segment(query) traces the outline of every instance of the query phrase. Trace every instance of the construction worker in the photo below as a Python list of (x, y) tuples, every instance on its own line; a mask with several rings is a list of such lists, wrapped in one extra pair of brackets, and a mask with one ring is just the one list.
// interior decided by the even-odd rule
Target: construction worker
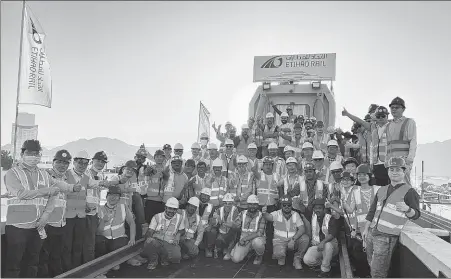
[(362, 235), (371, 269), (371, 276), (374, 278), (385, 278), (387, 277), (393, 251), (398, 241), (402, 228), (409, 219), (414, 220), (420, 218), (419, 196), (415, 189), (406, 183), (407, 167), (405, 160), (401, 157), (391, 157), (387, 162), (388, 174), (391, 182), (388, 186), (380, 188), (372, 202), (368, 213), (366, 217), (367, 221)]
[(201, 160), (202, 160), (201, 147), (199, 144), (199, 143), (196, 142), (192, 144), (191, 147), (192, 158), (190, 159), (194, 160), (196, 164)]
[(195, 174), (196, 165), (196, 161), (193, 159), (190, 159), (186, 160), (184, 168), (183, 167), (183, 172), (187, 175), (188, 179), (191, 179)]
[[(314, 212), (312, 218), (312, 238), (311, 242), (312, 246), (308, 249), (303, 259), (304, 263), (309, 266), (316, 266), (321, 265), (321, 272), (319, 277), (330, 277), (331, 261), (334, 256), (338, 255), (339, 249), (337, 237), (338, 238), (340, 229), (343, 225), (343, 219), (337, 211), (331, 209), (331, 214), (326, 212), (326, 207), (329, 207), (329, 203), (325, 203), (324, 199), (315, 199), (312, 204)], [(339, 202), (337, 199), (333, 199), (331, 203), (335, 208), (339, 206)]]
[[(54, 277), (63, 273), (62, 262), (62, 249), (65, 221), (64, 215), (66, 208), (66, 193), (71, 192), (71, 187), (66, 188), (61, 187), (59, 192), (56, 196), (54, 210), (51, 212), (47, 222), (46, 231), (47, 237), (44, 241), (39, 258), (39, 268), (38, 277)], [(54, 180), (61, 181), (68, 181), (65, 174), (70, 164), (72, 158), (69, 152), (63, 149), (56, 152), (53, 161), (53, 165), (51, 169), (45, 169)], [(81, 189), (81, 185), (75, 185), (75, 191), (79, 191)], [(54, 186), (60, 186), (60, 183)]]
[(213, 169), (212, 170), (212, 165), (214, 160), (219, 157), (219, 154), (217, 145), (214, 143), (209, 143), (208, 146), (209, 159), (205, 160), (207, 167), (207, 173), (212, 173)]
[(146, 240), (144, 250), (149, 262), (147, 268), (147, 269), (152, 270), (157, 267), (159, 258), (162, 266), (167, 266), (171, 263), (180, 263), (181, 257), (181, 249), (179, 245), (180, 240), (185, 228), (184, 218), (177, 211), (179, 208), (179, 201), (174, 197), (170, 197), (165, 204), (165, 211), (156, 215), (153, 217), (146, 235)]
[(280, 177), (285, 175), (286, 173), (286, 169), (285, 160), (281, 157), (278, 156), (279, 152), (279, 150), (276, 143), (271, 143), (268, 145), (268, 149), (269, 157), (271, 157), (273, 159), (274, 163), (273, 168), (273, 172), (277, 174)]
[(339, 154), (339, 146), (337, 141), (335, 140), (330, 140), (327, 144), (327, 152), (325, 158), (325, 165), (328, 166), (334, 161), (338, 161), (341, 163), (343, 160), (343, 156)]
[(293, 209), (297, 211), (297, 212), (301, 212), (300, 205), (301, 201), (300, 192), (300, 182), (302, 178), (299, 174), (298, 169), (298, 163), (296, 159), (292, 157), (287, 159), (286, 163), (288, 171), (285, 177), (278, 183), (277, 188), (278, 186), (279, 197), (281, 198), (286, 195), (291, 196), (292, 200)]
[(302, 150), (302, 146), (304, 142), (304, 138), (302, 134), (302, 124), (300, 123), (295, 123), (294, 126), (294, 131), (291, 143), (290, 145), (291, 145), (295, 153), (294, 157), (299, 158), (301, 157)]
[(288, 113), (284, 112), (281, 115), (281, 123), (282, 123), (279, 128), (280, 134), (279, 132), (278, 145), (279, 150), (278, 155), (279, 157), (283, 157), (284, 150), (285, 146), (289, 145), (291, 142), (294, 128), (294, 124), (293, 123), (289, 121), (289, 117)]
[(234, 147), (236, 148), (236, 154), (238, 155), (242, 155), (247, 156), (248, 146), (250, 143), (254, 141), (251, 133), (248, 124), (243, 124), (241, 128), (241, 135), (236, 137), (232, 139), (234, 143)]
[(185, 174), (187, 175), (188, 179), (187, 185), (183, 188), (181, 193), (180, 196), (181, 196), (180, 203), (184, 205), (185, 206), (187, 202), (191, 197), (195, 197), (196, 196), (196, 192), (194, 186), (195, 178), (194, 171), (196, 167), (196, 162), (192, 159), (188, 159), (185, 164), (184, 171)]
[(351, 156), (344, 161), (342, 165), (343, 165), (344, 170), (350, 172), (354, 179), (356, 178), (356, 174), (357, 166), (359, 165), (357, 160)]
[(208, 153), (208, 149), (209, 137), (207, 133), (202, 133), (200, 137), (200, 146), (201, 148), (200, 153), (202, 160), (204, 160), (208, 159), (209, 155)]
[(188, 186), (192, 185), (191, 187), (193, 188), (195, 196), (199, 196), (202, 190), (202, 189), (206, 187), (207, 175), (206, 176), (207, 167), (206, 163), (204, 161), (200, 161), (197, 165), (197, 174), (190, 179), (188, 183)]
[(152, 219), (155, 214), (160, 213), (164, 211), (163, 195), (164, 195), (165, 180), (166, 180), (164, 171), (165, 167), (164, 164), (165, 154), (163, 150), (157, 150), (154, 154), (155, 165), (149, 166), (146, 170), (146, 178), (148, 182), (147, 192), (145, 204), (145, 215), (146, 223), (150, 224)]
[(166, 167), (168, 163), (171, 160), (172, 148), (170, 144), (166, 144), (163, 146), (163, 150), (165, 154), (165, 158), (163, 163)]
[(148, 177), (146, 179), (147, 169), (150, 165), (146, 164), (146, 159), (151, 159), (155, 160), (151, 154), (147, 151), (143, 143), (138, 150), (135, 155), (136, 168), (136, 172), (134, 172), (132, 178), (130, 179), (132, 183), (136, 183), (137, 191), (131, 194), (132, 202), (132, 207), (131, 209), (135, 217), (136, 229), (136, 235), (137, 239), (141, 239), (143, 236), (143, 228), (147, 228), (149, 224), (146, 223), (145, 216), (144, 203), (145, 203), (148, 185)]
[(407, 173), (405, 179), (408, 184), (410, 184), (410, 174), (416, 153), (417, 145), (417, 139), (416, 122), (411, 118), (407, 118), (403, 115), (406, 108), (404, 100), (399, 97), (395, 97), (389, 105), (393, 120), (389, 122), (386, 129), (387, 143), (387, 159), (394, 157), (404, 157), (405, 159)]
[(310, 162), (311, 163), (313, 162), (313, 158), (312, 158), (314, 150), (314, 147), (312, 143), (308, 142), (304, 142), (302, 146), (301, 157), (301, 165), (302, 169), (304, 169), (306, 164)]
[(262, 263), (266, 240), (265, 237), (265, 232), (266, 222), (259, 210), (259, 200), (256, 195), (250, 195), (247, 200), (248, 209), (240, 213), (234, 222), (234, 228), (240, 229), (241, 233), (239, 242), (234, 247), (231, 252), (231, 258), (234, 263), (239, 263), (246, 257), (251, 250), (255, 250), (256, 256), (253, 263), (259, 265)]
[(233, 150), (234, 148), (234, 144), (233, 140), (229, 139), (226, 139), (224, 143), (225, 147), (225, 153), (218, 157), (222, 160), (223, 164), (223, 169), (226, 170), (226, 177), (229, 177), (229, 174), (234, 172), (236, 167), (236, 155)]
[[(176, 143), (174, 146), (174, 156), (177, 156), (182, 159), (182, 169), (184, 165), (186, 160), (181, 158), (183, 158), (184, 146), (180, 143)], [(169, 162), (168, 161), (167, 166), (170, 166), (171, 163)]]
[(302, 269), (302, 265), (301, 261), (305, 254), (309, 246), (310, 238), (305, 232), (305, 228), (302, 219), (298, 213), (292, 210), (292, 201), (290, 195), (285, 195), (280, 198), (281, 205), (281, 209), (278, 210), (271, 213), (268, 213), (263, 210), (263, 217), (269, 222), (273, 222), (274, 228), (273, 251), (273, 258), (278, 260), (278, 266), (284, 266), (285, 262), (287, 249), (295, 251), (294, 255), (293, 266), (298, 270)]
[[(166, 173), (165, 176), (168, 177), (164, 190), (163, 202), (166, 202), (169, 198), (174, 197), (179, 200), (183, 197), (181, 195), (183, 190), (188, 182), (188, 176), (184, 173), (182, 168), (183, 160), (179, 155), (175, 155), (171, 160), (170, 164), (170, 168), (166, 168), (164, 172)], [(179, 154), (181, 152), (176, 152)]]
[(327, 185), (324, 185), (323, 181), (317, 179), (316, 171), (315, 167), (313, 163), (309, 162), (305, 164), (304, 175), (300, 181), (300, 190), (301, 202), (299, 207), (302, 214), (311, 222), (311, 217), (313, 213), (313, 203), (312, 205), (314, 199), (323, 198), (323, 199), (329, 196), (329, 193)]
[[(340, 182), (340, 195), (341, 204), (343, 208), (345, 204), (349, 206), (350, 206), (352, 199), (352, 192), (359, 186), (355, 186), (355, 175), (352, 175), (352, 173), (346, 170), (342, 172)], [(355, 213), (353, 211), (346, 215), (346, 223), (348, 226), (351, 232), (356, 231), (357, 227), (357, 221)]]
[(316, 170), (317, 178), (327, 183), (329, 182), (327, 181), (326, 181), (328, 169), (326, 165), (325, 167), (324, 160), (324, 155), (321, 150), (315, 150), (313, 153), (312, 157), (312, 161), (315, 166)]
[[(136, 234), (134, 218), (130, 209), (124, 204), (120, 202), (121, 190), (119, 186), (113, 186), (108, 189), (108, 192), (106, 197), (107, 201), (106, 204), (100, 207), (99, 212), (99, 222), (96, 239), (95, 248), (96, 257), (100, 257), (111, 252), (127, 245), (135, 245), (135, 238)], [(125, 230), (125, 223), (127, 223), (130, 229), (130, 238), (127, 237)], [(120, 266), (119, 264), (111, 269), (114, 270), (119, 270)]]
[(325, 153), (327, 152), (327, 144), (330, 139), (330, 138), (329, 134), (325, 133), (324, 129), (324, 125), (323, 121), (318, 121), (314, 127), (316, 132), (314, 137), (313, 138), (313, 144), (316, 150), (320, 150)]
[[(61, 220), (61, 215), (64, 211), (58, 210), (60, 216), (52, 215), (62, 188), (64, 192), (80, 191), (82, 189), (80, 185), (73, 186), (75, 183), (68, 184), (64, 181), (55, 179), (46, 172), (37, 167), (41, 159), (41, 146), (39, 141), (35, 140), (26, 140), (22, 146), (20, 155), (22, 159), (16, 164), (5, 174), (4, 180), (9, 196), (7, 200), (6, 227), (5, 225), (6, 249), (6, 270), (4, 276), (9, 278), (26, 277), (35, 278), (38, 273), (39, 256), (45, 235), (45, 226), (50, 221), (54, 221)], [(87, 203), (84, 199), (83, 206)]]
[(217, 229), (213, 227), (214, 220), (212, 218), (214, 210), (219, 207), (214, 207), (212, 203), (210, 203), (211, 189), (206, 187), (207, 188), (203, 188), (199, 197), (200, 201), (199, 210), (199, 214), (201, 217), (201, 222), (204, 229), (204, 235), (203, 240), (201, 244), (205, 249), (205, 256), (211, 258), (213, 254), (214, 247), (217, 235)]
[(271, 143), (276, 143), (279, 135), (279, 128), (274, 122), (274, 117), (273, 113), (270, 112), (266, 114), (266, 124), (264, 127), (263, 134), (262, 151), (262, 155), (264, 156), (268, 156), (268, 145)]
[(253, 193), (255, 181), (253, 178), (252, 173), (248, 168), (248, 159), (244, 156), (238, 156), (237, 161), (237, 166), (238, 164), (237, 170), (231, 183), (232, 187), (236, 189), (236, 195), (231, 191), (232, 197), (233, 195), (237, 206), (240, 212), (247, 209), (247, 198)]
[(204, 231), (204, 226), (202, 225), (200, 216), (196, 213), (199, 207), (200, 200), (196, 197), (191, 197), (189, 200), (185, 210), (180, 210), (182, 215), (185, 226), (185, 233), (181, 236), (180, 243), (181, 250), (183, 259), (188, 259), (196, 257), (199, 253), (199, 246), (203, 239)]
[(283, 157), (285, 160), (285, 161), (290, 157), (294, 157), (295, 159), (295, 152), (293, 147), (289, 145), (285, 146), (285, 147), (283, 151)]
[(341, 175), (343, 171), (343, 167), (341, 163), (338, 161), (333, 161), (330, 166), (329, 169), (329, 176), (331, 177), (329, 181), (329, 198), (333, 197), (334, 196), (340, 198), (340, 185)]
[(385, 164), (387, 151), (387, 140), (386, 129), (388, 125), (388, 116), (389, 114), (387, 108), (381, 106), (376, 109), (375, 114), (375, 124), (372, 130), (371, 155), (370, 162), (376, 185), (385, 186), (389, 184), (389, 181), (387, 169), (384, 164)]
[(255, 164), (259, 165), (256, 167), (260, 170), (262, 166), (262, 160), (257, 158), (258, 148), (256, 144), (254, 143), (250, 143), (248, 146), (248, 163), (247, 167), (250, 172), (252, 168)]
[(213, 172), (207, 180), (207, 187), (211, 189), (210, 201), (214, 207), (219, 207), (222, 201), (223, 196), (227, 192), (228, 188), (228, 178), (222, 174), (223, 167), (223, 163), (221, 159), (217, 158), (213, 163)]
[(227, 193), (224, 197), (223, 202), (224, 205), (217, 209), (216, 210), (213, 215), (213, 226), (218, 227), (218, 232), (217, 237), (215, 243), (214, 254), (214, 258), (219, 258), (219, 252), (222, 251), (224, 260), (230, 260), (231, 256), (230, 253), (234, 245), (238, 230), (233, 228), (233, 222), (237, 217), (239, 213), (238, 208), (234, 204), (234, 199), (231, 193)]
[(253, 135), (257, 149), (257, 155), (256, 155), (258, 159), (262, 159), (263, 158), (262, 151), (263, 153), (263, 148), (264, 136), (263, 138), (265, 126), (263, 123), (263, 120), (261, 116), (259, 115), (257, 118), (255, 123), (253, 127), (254, 132)]
[(225, 124), (225, 128), (226, 132), (225, 133), (221, 133), (221, 124), (216, 128), (215, 123), (214, 122), (212, 126), (215, 131), (216, 135), (216, 138), (221, 142), (221, 146), (227, 138), (230, 138), (231, 131), (233, 128), (232, 122), (228, 121)]
[(294, 123), (296, 117), (297, 116), (293, 115), (293, 109), (291, 105), (288, 105), (285, 112), (280, 111), (277, 107), (277, 105), (274, 105), (271, 101), (270, 105), (273, 107), (274, 111), (282, 117), (285, 113), (289, 123)]

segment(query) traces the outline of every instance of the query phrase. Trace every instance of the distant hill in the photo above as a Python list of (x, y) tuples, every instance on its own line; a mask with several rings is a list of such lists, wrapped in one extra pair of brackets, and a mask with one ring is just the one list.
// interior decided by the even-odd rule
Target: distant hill
[(443, 142), (435, 142), (426, 144), (422, 144), (418, 145), (414, 164), (417, 168), (417, 176), (421, 175), (421, 161), (424, 161), (424, 171), (425, 175), (432, 176), (440, 176), (451, 177), (451, 166), (449, 161), (448, 161), (451, 156), (451, 139)]

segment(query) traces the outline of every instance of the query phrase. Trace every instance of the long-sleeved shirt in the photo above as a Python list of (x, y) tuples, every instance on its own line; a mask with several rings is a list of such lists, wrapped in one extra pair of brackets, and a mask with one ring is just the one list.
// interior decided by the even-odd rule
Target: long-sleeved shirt
[[(66, 182), (67, 180), (66, 174), (57, 172), (53, 169), (48, 169), (47, 171), (50, 175), (50, 176), (56, 180)], [(61, 187), (62, 185), (59, 186), (55, 185), (56, 187), (60, 188), (60, 191), (63, 192), (59, 194), (60, 198), (64, 198), (65, 200), (65, 194), (69, 193), (73, 191), (73, 185), (67, 184), (67, 186)], [(56, 227), (64, 227), (66, 223), (66, 221), (64, 217), (58, 224), (50, 224), (51, 226)]]
[[(344, 220), (344, 218), (342, 216), (338, 219), (337, 219), (332, 216), (329, 220), (328, 229), (328, 234), (332, 235), (335, 238), (337, 238), (341, 228), (342, 228)], [(317, 217), (318, 225), (321, 229), (324, 219), (324, 215), (322, 218)], [(320, 228), (319, 233), (320, 241), (324, 240), (325, 239), (325, 235)]]
[[(404, 201), (408, 207), (409, 206), (413, 211), (414, 209), (415, 215), (407, 218), (414, 220), (418, 219), (421, 215), (420, 210), (419, 200), (420, 198), (418, 194), (414, 188), (410, 188), (404, 197)], [(372, 222), (375, 216), (376, 211), (377, 207), (378, 199), (377, 195), (376, 195), (373, 200), (370, 207), (369, 211), (366, 217), (366, 221)], [(389, 187), (387, 190), (387, 198), (398, 188), (405, 183), (401, 183), (394, 186), (391, 184), (385, 187)], [(379, 233), (381, 233), (376, 230), (373, 231)]]
[[(246, 216), (246, 220), (244, 224), (244, 228), (248, 229), (250, 226), (251, 221), (259, 214), (259, 210), (254, 213), (252, 213), (248, 211)], [(265, 235), (266, 219), (262, 217), (259, 222), (257, 232), (259, 237)], [(242, 221), (243, 215), (241, 212), (237, 217), (234, 222), (234, 226), (238, 227), (238, 228), (242, 229)]]
[[(186, 214), (185, 212), (184, 226), (186, 230), (192, 227), (194, 227), (193, 226), (197, 220), (196, 215), (197, 217), (197, 213), (195, 213), (190, 216), (186, 210), (185, 209)], [(205, 229), (205, 224), (204, 226), (202, 222), (199, 222), (196, 232), (195, 242), (197, 245), (202, 242)], [(200, 215), (199, 218), (200, 220)]]
[[(414, 119), (410, 118), (405, 131), (407, 139), (410, 142), (409, 147), (409, 153), (407, 157), (407, 161), (413, 162), (416, 154), (417, 144), (417, 136), (416, 123)], [(394, 135), (395, 126), (399, 125), (403, 125), (401, 123), (406, 117), (402, 116), (402, 117), (397, 119), (393, 119), (388, 127), (388, 134)]]

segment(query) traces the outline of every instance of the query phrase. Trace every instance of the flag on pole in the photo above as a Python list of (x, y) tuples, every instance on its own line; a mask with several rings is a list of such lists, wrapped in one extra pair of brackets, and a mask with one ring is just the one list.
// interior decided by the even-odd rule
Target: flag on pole
[(44, 106), (50, 108), (52, 99), (52, 82), (49, 62), (46, 55), (44, 42), (45, 38), (45, 34), (37, 19), (33, 14), (28, 6), (25, 6), (24, 17), (22, 45), (20, 72), (19, 104), (31, 104)]
[(200, 102), (199, 120), (198, 127), (198, 142), (200, 142), (200, 138), (203, 133), (206, 133), (210, 139), (210, 114), (206, 107)]

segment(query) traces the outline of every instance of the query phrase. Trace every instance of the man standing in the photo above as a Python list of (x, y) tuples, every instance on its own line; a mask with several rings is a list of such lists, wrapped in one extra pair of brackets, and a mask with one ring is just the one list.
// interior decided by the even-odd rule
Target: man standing
[(163, 197), (166, 178), (164, 176), (164, 151), (158, 150), (154, 153), (155, 165), (148, 167), (146, 171), (146, 175), (148, 182), (147, 195), (145, 205), (145, 213), (146, 223), (150, 223), (154, 215), (155, 215), (164, 211)]
[(253, 140), (252, 136), (250, 132), (248, 124), (243, 124), (242, 126), (241, 135), (236, 137), (232, 139), (234, 143), (234, 147), (236, 148), (236, 153), (237, 155), (241, 155), (248, 156), (247, 152), (248, 146)]
[(279, 128), (278, 126), (274, 124), (274, 116), (270, 111), (266, 116), (266, 124), (264, 128), (263, 135), (262, 152), (263, 156), (268, 156), (268, 145), (271, 143), (276, 143), (277, 140), (279, 135)]
[(289, 117), (287, 113), (283, 112), (281, 115), (281, 121), (280, 132), (278, 142), (278, 155), (279, 157), (283, 157), (284, 150), (285, 146), (289, 145), (291, 142), (294, 128), (294, 124), (291, 122), (289, 122)]

